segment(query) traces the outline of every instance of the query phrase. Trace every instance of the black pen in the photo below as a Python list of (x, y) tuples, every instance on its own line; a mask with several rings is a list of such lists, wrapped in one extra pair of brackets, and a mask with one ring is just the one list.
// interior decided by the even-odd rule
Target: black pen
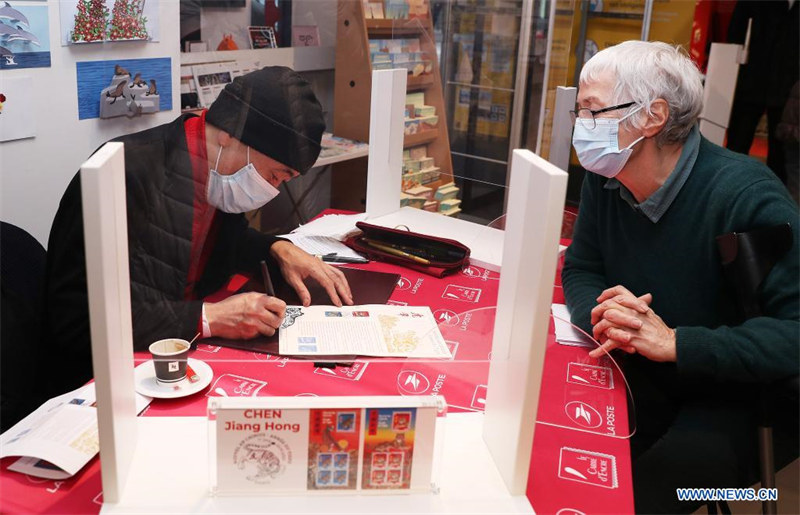
[(370, 261), (368, 259), (361, 257), (354, 257), (340, 256), (334, 253), (327, 254), (318, 256), (325, 262), (340, 263), (349, 263), (360, 264), (367, 263)]
[(261, 266), (261, 270), (264, 284), (265, 292), (268, 296), (275, 297), (275, 293), (266, 262), (263, 260), (260, 262)]

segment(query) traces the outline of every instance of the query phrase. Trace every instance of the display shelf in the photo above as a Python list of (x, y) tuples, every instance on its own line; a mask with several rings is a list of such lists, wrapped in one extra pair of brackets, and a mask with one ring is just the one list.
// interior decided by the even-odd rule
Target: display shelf
[[(424, 105), (434, 107), (439, 120), (438, 128), (404, 136), (404, 148), (426, 145), (426, 155), (434, 159), (435, 165), (441, 170), (441, 178), (434, 186), (453, 181), (453, 172), (442, 84), (430, 8), (427, 4), (428, 16), (405, 19), (373, 19), (365, 17), (362, 0), (339, 0), (337, 14), (337, 38), (335, 59), (334, 122), (334, 131), (338, 136), (365, 142), (369, 142), (370, 106), (372, 83), (372, 65), (370, 57), (370, 40), (389, 39), (419, 39), (419, 49), (431, 62), (431, 73), (415, 76), (408, 75), (406, 88), (407, 92), (424, 92)], [(342, 172), (333, 175), (331, 205), (337, 208), (361, 211), (365, 209), (366, 174), (367, 160), (352, 160), (334, 167)]]
[(322, 150), (313, 167), (319, 167), (367, 156), (368, 154), (368, 145), (360, 142), (346, 139), (335, 136), (332, 133), (324, 132), (321, 143)]
[(591, 11), (587, 14), (589, 18), (606, 19), (620, 19), (641, 20), (644, 18), (644, 14), (640, 13), (606, 12), (595, 12)]
[(333, 69), (335, 60), (335, 46), (325, 46), (323, 47), (291, 47), (267, 49), (249, 49), (225, 51), (189, 52), (180, 54), (180, 62), (182, 66), (231, 61), (251, 62), (258, 61), (262, 66), (273, 65), (287, 66), (299, 72)]
[(426, 89), (435, 84), (434, 80), (434, 76), (431, 74), (426, 74), (415, 77), (409, 76), (407, 82), (407, 91), (417, 91)]
[(435, 129), (427, 130), (404, 136), (404, 148), (425, 144), (435, 141), (439, 136), (439, 128)]
[(365, 25), (370, 36), (397, 36), (418, 35), (425, 32), (426, 28), (423, 24), (423, 20), (419, 19), (365, 19)]

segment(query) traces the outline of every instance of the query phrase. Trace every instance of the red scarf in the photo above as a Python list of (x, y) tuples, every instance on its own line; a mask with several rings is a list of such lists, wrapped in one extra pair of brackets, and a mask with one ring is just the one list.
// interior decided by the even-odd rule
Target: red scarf
[(192, 166), (194, 187), (192, 232), (191, 241), (190, 261), (184, 296), (186, 300), (196, 299), (195, 287), (205, 268), (217, 238), (218, 226), (215, 215), (217, 210), (207, 202), (206, 192), (209, 170), (206, 147), (205, 118), (206, 110), (198, 117), (187, 118), (184, 123), (188, 151)]

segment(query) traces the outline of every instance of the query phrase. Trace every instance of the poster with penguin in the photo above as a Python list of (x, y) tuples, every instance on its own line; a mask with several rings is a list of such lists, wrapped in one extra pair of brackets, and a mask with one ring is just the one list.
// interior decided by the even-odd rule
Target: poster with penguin
[(171, 58), (154, 58), (150, 59), (122, 59), (103, 61), (77, 62), (78, 111), (80, 120), (96, 118), (110, 118), (124, 116), (131, 118), (143, 115), (172, 109)]

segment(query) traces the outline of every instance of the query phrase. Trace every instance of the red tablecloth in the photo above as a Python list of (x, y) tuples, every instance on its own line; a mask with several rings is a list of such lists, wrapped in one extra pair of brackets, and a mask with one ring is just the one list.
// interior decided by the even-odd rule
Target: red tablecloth
[[(311, 362), (200, 344), (191, 357), (208, 362), (215, 374), (211, 385), (201, 393), (182, 399), (155, 399), (142, 416), (204, 416), (208, 396), (377, 395), (444, 395), (450, 411), (483, 411), (499, 280), (499, 274), (472, 266), (455, 275), (439, 279), (389, 264), (371, 263), (360, 267), (401, 274), (390, 303), (431, 306), (454, 356), (453, 360), (358, 360), (350, 368), (320, 369)], [(624, 383), (614, 367), (598, 366), (597, 360), (590, 360), (585, 349), (556, 344), (550, 327), (538, 419), (548, 424), (537, 424), (527, 495), (537, 513), (573, 513), (566, 508), (586, 513), (621, 513), (633, 511), (628, 441), (617, 436), (628, 433)], [(0, 513), (97, 513), (102, 502), (99, 461), (96, 457), (80, 473), (66, 481), (41, 480), (5, 470), (13, 460), (3, 460), (0, 476)], [(563, 301), (560, 285), (555, 286), (554, 301)], [(150, 358), (144, 353), (136, 353), (137, 362)], [(585, 406), (576, 412), (575, 406)]]

